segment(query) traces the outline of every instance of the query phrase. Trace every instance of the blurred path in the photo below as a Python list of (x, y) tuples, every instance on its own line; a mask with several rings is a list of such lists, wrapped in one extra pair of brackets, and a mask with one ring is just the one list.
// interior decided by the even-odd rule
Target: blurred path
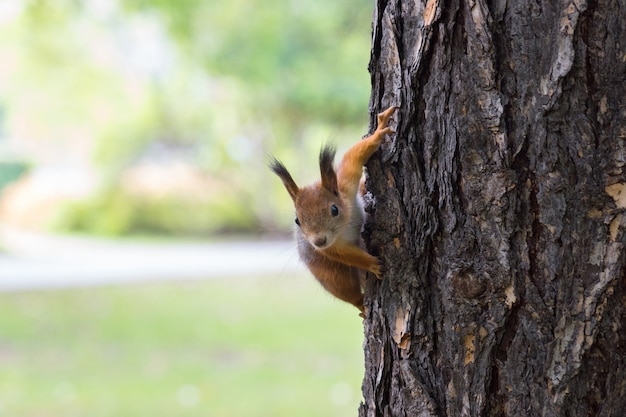
[(303, 268), (298, 260), (294, 242), (288, 241), (246, 241), (215, 243), (193, 242), (154, 242), (149, 243), (52, 236), (2, 230), (0, 234), (0, 245), (5, 251), (0, 253), (0, 291), (9, 291), (101, 285), (150, 281), (179, 280), (269, 275), (274, 274), (278, 275), (299, 271)]

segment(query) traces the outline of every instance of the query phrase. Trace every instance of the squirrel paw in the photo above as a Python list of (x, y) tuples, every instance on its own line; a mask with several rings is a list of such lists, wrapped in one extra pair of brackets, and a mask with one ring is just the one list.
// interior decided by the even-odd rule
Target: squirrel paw
[(382, 268), (379, 262), (377, 261), (376, 263), (369, 267), (368, 271), (372, 273), (380, 280), (383, 278), (381, 276), (382, 272)]
[(378, 122), (377, 130), (380, 134), (382, 137), (382, 135), (394, 133), (394, 130), (390, 127), (387, 126), (388, 123), (393, 114), (397, 109), (399, 107), (392, 106), (383, 112), (377, 115), (377, 124)]

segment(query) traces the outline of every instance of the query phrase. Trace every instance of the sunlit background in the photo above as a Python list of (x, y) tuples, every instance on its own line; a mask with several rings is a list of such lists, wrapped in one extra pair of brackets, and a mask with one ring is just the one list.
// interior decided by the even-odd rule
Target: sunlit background
[(367, 131), (372, 0), (0, 0), (0, 415), (25, 416), (354, 416), (360, 400), (362, 327), (355, 308), (333, 300), (299, 267), (289, 234), (293, 219), (291, 203), (279, 180), (265, 167), (269, 153), (283, 160), (299, 183), (311, 182), (317, 176), (316, 157), (321, 144), (332, 141), (343, 150)]

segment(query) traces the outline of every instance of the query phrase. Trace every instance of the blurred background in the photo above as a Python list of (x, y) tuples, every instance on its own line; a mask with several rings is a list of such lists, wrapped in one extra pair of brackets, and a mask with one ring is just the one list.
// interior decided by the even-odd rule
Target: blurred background
[(366, 0), (0, 0), (0, 370), (0, 414), (19, 416), (215, 415), (220, 416), (328, 416), (357, 413), (362, 373), (362, 325), (355, 309), (331, 299), (299, 266), (289, 232), (293, 221), (292, 204), (278, 179), (266, 167), (268, 153), (284, 161), (298, 183), (306, 184), (318, 176), (317, 157), (320, 145), (331, 140), (342, 151), (366, 133), (368, 120), (370, 31), (373, 3)]
[(340, 143), (361, 138), (367, 127), (369, 86), (368, 63), (372, 4), (365, 0), (255, 0), (171, 0), (3, 0), (0, 4), (0, 150), (2, 157), (2, 222), (31, 229), (119, 236), (133, 234), (159, 234), (198, 236), (239, 233), (260, 234), (278, 231), (292, 223), (289, 199), (265, 166), (269, 152), (275, 154), (291, 168), (296, 179), (317, 175), (316, 158), (320, 144), (330, 139)]

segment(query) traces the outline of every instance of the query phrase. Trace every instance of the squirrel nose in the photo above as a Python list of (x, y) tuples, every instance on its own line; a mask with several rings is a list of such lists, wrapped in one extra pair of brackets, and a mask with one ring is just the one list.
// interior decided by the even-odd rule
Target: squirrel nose
[(314, 240), (313, 244), (318, 247), (321, 247), (325, 245), (327, 241), (327, 240), (326, 236), (322, 236), (320, 237), (316, 237)]

